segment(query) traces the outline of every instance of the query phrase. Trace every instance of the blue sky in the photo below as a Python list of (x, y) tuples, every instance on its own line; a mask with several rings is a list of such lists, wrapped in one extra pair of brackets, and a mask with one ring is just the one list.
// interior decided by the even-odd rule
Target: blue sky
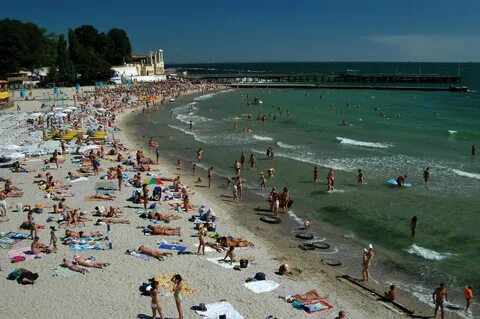
[(480, 61), (480, 0), (400, 0), (396, 1), (366, 0), (290, 1), (284, 0), (230, 1), (208, 0), (186, 1), (179, 0), (169, 1), (80, 0), (70, 1), (37, 0), (5, 1), (1, 3), (0, 18), (14, 18), (35, 23), (57, 33), (66, 33), (68, 28), (90, 23), (103, 32), (114, 27), (125, 28), (130, 38), (134, 53), (143, 53), (156, 48), (164, 48), (166, 62), (250, 62), (283, 61), (452, 61), (458, 62)]

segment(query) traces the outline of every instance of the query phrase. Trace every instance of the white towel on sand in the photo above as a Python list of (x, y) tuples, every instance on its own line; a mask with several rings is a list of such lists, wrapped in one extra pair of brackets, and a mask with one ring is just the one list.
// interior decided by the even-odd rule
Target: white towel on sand
[[(205, 249), (205, 253), (214, 252), (216, 252), (216, 250), (208, 246), (206, 246)], [(198, 243), (194, 245), (198, 250), (199, 245)]]
[(229, 302), (223, 301), (224, 302), (219, 302), (208, 304), (206, 304), (207, 311), (195, 311), (199, 314), (203, 316), (208, 319), (218, 319), (220, 315), (226, 315), (226, 319), (245, 319)]
[(234, 262), (231, 264), (230, 265), (230, 261), (225, 261), (223, 258), (219, 257), (215, 257), (211, 258), (206, 258), (206, 260), (224, 268), (232, 269), (239, 264), (238, 262)]
[(273, 281), (269, 280), (263, 280), (259, 281), (254, 281), (245, 283), (244, 286), (252, 291), (256, 293), (260, 293), (272, 291), (277, 288), (279, 284)]

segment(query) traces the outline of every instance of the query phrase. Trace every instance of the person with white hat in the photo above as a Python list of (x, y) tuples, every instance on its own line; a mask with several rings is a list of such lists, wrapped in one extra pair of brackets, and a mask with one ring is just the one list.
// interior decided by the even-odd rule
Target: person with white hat
[(362, 261), (362, 277), (364, 282), (369, 280), (369, 275), (370, 277), (369, 271), (369, 267), (374, 256), (373, 249), (373, 245), (369, 243), (369, 247), (368, 249), (364, 248), (364, 251)]

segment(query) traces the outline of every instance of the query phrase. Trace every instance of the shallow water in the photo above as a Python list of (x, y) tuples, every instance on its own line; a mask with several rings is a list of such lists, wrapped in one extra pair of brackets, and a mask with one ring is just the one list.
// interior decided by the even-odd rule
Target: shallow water
[[(395, 269), (408, 274), (405, 286), (429, 290), (442, 281), (461, 296), (462, 286), (480, 281), (476, 267), (480, 260), (478, 253), (480, 238), (477, 230), (480, 220), (478, 195), (480, 191), (480, 161), (470, 155), (471, 145), (479, 141), (480, 133), (480, 94), (434, 93), (429, 92), (292, 90), (244, 89), (200, 96), (191, 101), (171, 103), (166, 110), (146, 115), (139, 130), (144, 134), (154, 136), (169, 153), (193, 159), (196, 148), (203, 147), (205, 154), (203, 166), (214, 166), (217, 174), (233, 176), (233, 163), (243, 150), (248, 157), (253, 153), (258, 159), (257, 170), (242, 169), (242, 177), (247, 179), (247, 187), (258, 193), (258, 173), (275, 167), (275, 176), (268, 180), (268, 187), (276, 186), (278, 190), (287, 185), (295, 199), (293, 210), (298, 217), (331, 223), (344, 233), (374, 244), (395, 260)], [(387, 186), (386, 181), (406, 173), (413, 187), (403, 189)], [(336, 191), (327, 194), (325, 179), (329, 167), (337, 171)], [(413, 241), (409, 235), (409, 221), (414, 214), (419, 218), (417, 238)], [(356, 169), (364, 170), (366, 184), (359, 186), (356, 182)], [(423, 182), (422, 173), (425, 166), (430, 166), (431, 180), (426, 186)], [(314, 165), (320, 165), (320, 181), (314, 185), (312, 181)], [(274, 146), (275, 160), (265, 160), (265, 150), (270, 146)], [(264, 102), (260, 105), (247, 105), (255, 96)], [(256, 118), (259, 113), (267, 115), (268, 119), (264, 124)], [(252, 128), (252, 134), (243, 133), (243, 128)], [(190, 120), (194, 129), (187, 128)], [(253, 120), (246, 119), (249, 112)]]

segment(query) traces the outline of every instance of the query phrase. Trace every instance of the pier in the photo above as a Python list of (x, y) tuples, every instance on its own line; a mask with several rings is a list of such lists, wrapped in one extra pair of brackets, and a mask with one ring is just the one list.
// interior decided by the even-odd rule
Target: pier
[(295, 74), (259, 73), (225, 74), (189, 74), (186, 77), (192, 80), (197, 79), (206, 81), (226, 84), (235, 87), (241, 87), (256, 88), (260, 87), (281, 88), (302, 88), (339, 89), (363, 89), (386, 90), (405, 90), (428, 91), (444, 91), (465, 92), (469, 89), (465, 86), (461, 86), (462, 82), (461, 77), (457, 76), (430, 74), (365, 74), (354, 72), (355, 73), (344, 72), (346, 73), (332, 74), (313, 73)]

